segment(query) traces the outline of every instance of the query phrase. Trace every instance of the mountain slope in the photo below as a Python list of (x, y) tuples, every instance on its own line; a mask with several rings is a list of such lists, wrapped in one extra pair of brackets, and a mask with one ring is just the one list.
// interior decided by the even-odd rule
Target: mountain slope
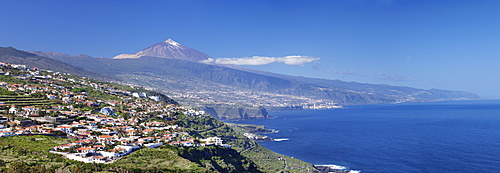
[(67, 73), (70, 73), (78, 76), (91, 78), (105, 81), (116, 80), (116, 79), (89, 71), (82, 68), (49, 58), (37, 55), (29, 52), (21, 51), (11, 47), (0, 47), (0, 62), (5, 62), (15, 64), (23, 64), (31, 67), (35, 66), (41, 68)]
[(114, 57), (113, 59), (134, 59), (146, 56), (163, 58), (176, 59), (198, 62), (209, 58), (211, 57), (206, 54), (180, 44), (169, 38), (168, 40), (161, 42), (155, 44), (149, 47), (134, 54), (122, 54)]
[[(403, 102), (408, 102), (415, 101), (419, 102), (426, 101), (454, 100), (475, 99), (481, 98), (476, 94), (468, 92), (460, 91), (455, 91), (435, 89), (426, 90), (409, 87), (401, 86), (394, 86), (383, 84), (373, 84), (353, 82), (349, 82), (338, 80), (321, 79), (315, 78), (310, 78), (298, 76), (292, 76), (248, 69), (244, 69), (243, 70), (255, 73), (293, 81), (298, 81), (309, 84), (313, 84), (317, 86), (342, 89), (354, 91), (358, 92), (375, 93), (388, 96), (391, 95), (395, 95), (400, 96), (401, 100), (398, 101)], [(403, 98), (410, 99), (405, 101), (406, 100)]]
[[(71, 64), (78, 65), (90, 70), (111, 76), (116, 72), (123, 73), (121, 69), (126, 69), (133, 70), (135, 74), (141, 74), (145, 72), (147, 68), (156, 67), (149, 70), (149, 74), (170, 75), (161, 78), (171, 78), (175, 77), (179, 78), (199, 78), (199, 80), (206, 80), (225, 85), (235, 86), (262, 91), (277, 92), (282, 94), (303, 95), (316, 95), (317, 98), (328, 99), (334, 99), (341, 105), (359, 104), (392, 103), (415, 101), (433, 101), (446, 100), (475, 99), (480, 98), (476, 95), (471, 93), (458, 91), (436, 90), (438, 89), (425, 90), (408, 87), (394, 86), (379, 84), (368, 84), (353, 82), (347, 82), (339, 80), (318, 79), (286, 75), (241, 68), (237, 69), (175, 60), (168, 60), (149, 57), (144, 57), (137, 60), (126, 60), (122, 62), (103, 58), (95, 58), (85, 55), (74, 56), (53, 52), (34, 52), (39, 55), (48, 57)], [(188, 85), (182, 85), (183, 82), (177, 82), (177, 84), (169, 85), (168, 90), (177, 90), (173, 87), (179, 86), (191, 90), (196, 90)], [(359, 93), (370, 93), (380, 95), (384, 95), (385, 99), (378, 98), (374, 96), (366, 97)], [(345, 94), (350, 94), (352, 97), (345, 97)], [(109, 67), (112, 63), (116, 67)], [(330, 89), (335, 87), (335, 91)], [(153, 84), (156, 86), (162, 84)], [(330, 88), (326, 90), (321, 88)], [(173, 80), (181, 80), (179, 79), (170, 79)], [(187, 75), (190, 77), (182, 77)]]

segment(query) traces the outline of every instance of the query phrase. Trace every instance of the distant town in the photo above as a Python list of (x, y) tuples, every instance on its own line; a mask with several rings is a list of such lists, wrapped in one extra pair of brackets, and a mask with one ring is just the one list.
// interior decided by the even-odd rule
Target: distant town
[(303, 97), (288, 95), (264, 92), (260, 92), (227, 90), (223, 90), (217, 93), (210, 91), (191, 92), (181, 93), (173, 93), (172, 98), (181, 101), (185, 101), (189, 104), (195, 101), (205, 104), (217, 104), (234, 105), (238, 104), (249, 105), (255, 107), (263, 106), (267, 108), (284, 108), (307, 109), (331, 109), (342, 108), (342, 106), (328, 100), (314, 99)]

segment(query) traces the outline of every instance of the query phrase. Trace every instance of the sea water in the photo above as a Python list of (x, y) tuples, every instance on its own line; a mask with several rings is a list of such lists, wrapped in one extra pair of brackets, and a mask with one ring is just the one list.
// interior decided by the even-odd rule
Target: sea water
[(470, 101), (382, 105), (348, 106), (344, 109), (322, 110), (307, 110), (271, 112), (275, 119), (259, 120), (249, 120), (237, 123), (243, 123), (263, 125), (267, 128), (280, 130), (280, 132), (266, 135), (273, 138), (290, 140), (260, 142), (260, 144), (278, 153), (297, 158), (318, 165), (340, 165), (350, 169), (366, 172), (500, 172), (500, 100), (490, 100), (488, 101)]

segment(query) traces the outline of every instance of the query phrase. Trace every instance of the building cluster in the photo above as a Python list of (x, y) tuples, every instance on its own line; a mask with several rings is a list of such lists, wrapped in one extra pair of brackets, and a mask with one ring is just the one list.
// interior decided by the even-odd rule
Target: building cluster
[[(74, 139), (72, 142), (54, 147), (51, 152), (62, 154), (67, 158), (84, 162), (110, 163), (124, 156), (142, 148), (152, 148), (164, 145), (177, 145), (187, 147), (200, 147), (208, 145), (229, 146), (223, 143), (222, 139), (216, 136), (203, 139), (199, 139), (192, 136), (182, 127), (176, 124), (177, 115), (196, 116), (208, 116), (205, 112), (186, 107), (159, 102), (158, 96), (149, 96), (143, 92), (135, 92), (123, 89), (119, 89), (112, 84), (93, 81), (83, 78), (72, 77), (72, 75), (5, 63), (0, 63), (0, 75), (8, 76), (10, 80), (0, 81), (0, 87), (6, 90), (17, 93), (17, 96), (4, 96), (6, 101), (0, 102), (0, 136), (4, 137), (19, 135), (40, 135), (62, 136)], [(35, 97), (39, 98), (34, 100), (26, 99)], [(18, 83), (13, 83), (21, 80), (26, 82)]]
[(214, 91), (203, 90), (199, 91), (183, 92), (174, 92), (170, 91), (174, 99), (194, 105), (212, 104), (233, 105), (247, 105), (253, 107), (258, 107), (262, 106), (268, 108), (300, 109), (331, 109), (342, 108), (339, 105), (331, 100), (321, 99), (283, 94), (268, 92), (258, 92), (233, 88), (228, 89), (226, 88), (221, 88), (220, 90)]

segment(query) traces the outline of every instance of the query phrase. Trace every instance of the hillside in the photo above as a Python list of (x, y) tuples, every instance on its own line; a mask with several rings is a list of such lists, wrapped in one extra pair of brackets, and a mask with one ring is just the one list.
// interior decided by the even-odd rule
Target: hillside
[[(0, 168), (0, 172), (97, 172), (101, 171), (116, 172), (282, 172), (302, 172), (307, 169), (314, 169), (314, 165), (275, 153), (262, 147), (258, 144), (232, 129), (226, 124), (203, 112), (182, 105), (178, 105), (163, 101), (155, 101), (156, 97), (136, 97), (137, 93), (154, 95), (155, 92), (104, 82), (34, 68), (28, 69), (16, 64), (1, 64), (0, 69), (7, 74), (0, 81), (2, 83), (0, 99), (5, 102), (14, 101), (19, 104), (0, 104), (0, 110), (3, 121), (7, 119), (0, 128)], [(286, 166), (279, 158), (284, 158), (288, 161)], [(30, 105), (19, 105), (27, 101)], [(45, 104), (37, 104), (41, 100)], [(60, 139), (54, 136), (66, 137)]]
[(14, 105), (21, 106), (40, 106), (47, 105), (51, 104), (50, 100), (48, 100), (44, 98), (40, 98), (25, 96), (17, 96), (19, 95), (14, 96), (4, 95), (0, 95), (0, 103), (3, 103), (3, 105), (8, 106)]
[(0, 47), (0, 62), (6, 62), (14, 64), (21, 64), (25, 65), (29, 67), (36, 67), (60, 72), (73, 74), (78, 76), (91, 78), (106, 81), (115, 80), (113, 78), (92, 72), (84, 69), (80, 67), (71, 65), (66, 63), (42, 56), (39, 56), (35, 54), (23, 51), (21, 51), (11, 47)]

